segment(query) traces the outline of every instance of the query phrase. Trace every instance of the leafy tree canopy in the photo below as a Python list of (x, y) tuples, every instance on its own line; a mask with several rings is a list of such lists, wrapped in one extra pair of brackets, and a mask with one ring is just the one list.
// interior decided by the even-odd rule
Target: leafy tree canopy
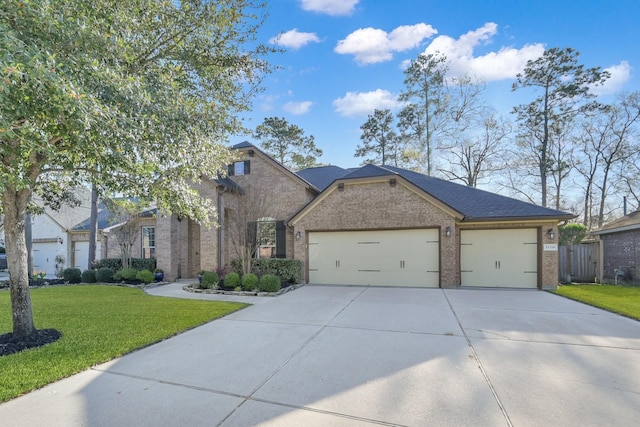
[(286, 167), (293, 170), (299, 170), (317, 165), (317, 160), (322, 154), (322, 150), (316, 147), (313, 136), (305, 136), (303, 129), (294, 124), (289, 124), (285, 118), (273, 117), (269, 117), (264, 119), (263, 123), (257, 126), (254, 133), (255, 138), (261, 140), (261, 144), (264, 150)]
[(577, 223), (570, 223), (559, 227), (559, 244), (565, 246), (579, 244), (586, 235), (587, 231), (587, 227), (585, 225)]
[(262, 24), (262, 4), (253, 0), (210, 1), (206, 0), (161, 1), (153, 0), (5, 0), (0, 5), (0, 179), (14, 315), (14, 333), (25, 336), (34, 331), (28, 298), (24, 214), (33, 192), (53, 201), (72, 185), (88, 181), (95, 183), (103, 193), (114, 192), (146, 202), (154, 201), (163, 211), (178, 212), (203, 221), (210, 217), (211, 208), (190, 185), (204, 175), (215, 175), (228, 162), (229, 154), (224, 144), (227, 136), (241, 130), (238, 113), (249, 109), (250, 100), (270, 66), (265, 59), (271, 49), (255, 42), (256, 28)]
[(399, 148), (400, 139), (393, 128), (394, 117), (389, 109), (383, 110), (375, 109), (373, 114), (369, 115), (367, 121), (359, 128), (363, 131), (360, 138), (363, 143), (357, 147), (354, 156), (357, 157), (365, 157), (364, 163), (379, 163), (383, 165), (390, 164), (394, 166), (398, 166)]

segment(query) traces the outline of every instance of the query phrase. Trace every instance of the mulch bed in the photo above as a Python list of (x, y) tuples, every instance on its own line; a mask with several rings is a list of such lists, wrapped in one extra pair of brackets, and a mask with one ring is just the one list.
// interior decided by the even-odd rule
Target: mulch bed
[(12, 333), (0, 335), (0, 357), (16, 353), (25, 350), (42, 346), (56, 341), (61, 338), (62, 333), (55, 329), (42, 329), (35, 332), (35, 333), (28, 337), (20, 339), (14, 337)]

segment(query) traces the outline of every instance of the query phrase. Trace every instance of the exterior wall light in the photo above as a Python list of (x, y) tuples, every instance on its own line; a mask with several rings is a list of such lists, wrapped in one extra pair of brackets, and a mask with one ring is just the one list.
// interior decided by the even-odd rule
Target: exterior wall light
[(447, 226), (445, 230), (445, 236), (447, 237), (451, 237), (452, 231), (451, 227), (449, 226)]
[(548, 228), (547, 234), (550, 240), (554, 240), (555, 238), (555, 233), (553, 229), (551, 227), (549, 230)]
[(298, 230), (295, 234), (295, 238), (296, 240), (300, 240), (301, 236), (301, 232), (299, 231)]

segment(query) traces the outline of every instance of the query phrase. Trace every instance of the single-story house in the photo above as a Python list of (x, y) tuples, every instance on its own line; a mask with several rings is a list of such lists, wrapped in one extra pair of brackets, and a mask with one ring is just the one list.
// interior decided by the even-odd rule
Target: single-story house
[(385, 286), (449, 287), (465, 286), (541, 288), (556, 288), (558, 280), (557, 224), (575, 217), (572, 214), (536, 205), (399, 168), (371, 164), (351, 169), (329, 166), (306, 169), (296, 173), (286, 168), (251, 143), (245, 142), (233, 146), (240, 159), (229, 166), (228, 176), (223, 179), (204, 179), (198, 188), (201, 194), (214, 202), (218, 209), (218, 227), (207, 228), (187, 219), (174, 216), (158, 216), (156, 226), (156, 255), (158, 264), (169, 278), (195, 276), (199, 270), (221, 268), (242, 254), (239, 250), (241, 231), (251, 230), (258, 246), (253, 256), (295, 258), (303, 263), (303, 278), (307, 283)]
[(640, 211), (635, 211), (609, 223), (591, 233), (593, 235), (598, 237), (600, 241), (600, 262), (601, 270), (599, 277), (613, 279), (617, 276), (625, 280), (632, 281), (636, 281), (640, 280), (638, 276), (638, 267), (640, 267)]

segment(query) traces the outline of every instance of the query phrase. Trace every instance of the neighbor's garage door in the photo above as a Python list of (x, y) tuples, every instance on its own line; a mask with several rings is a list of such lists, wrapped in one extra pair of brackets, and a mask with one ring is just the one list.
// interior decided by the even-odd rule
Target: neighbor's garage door
[(502, 230), (461, 230), (461, 286), (501, 287), (532, 288), (537, 287), (538, 279), (538, 246), (536, 229), (506, 229)]
[(363, 231), (345, 232), (310, 232), (308, 242), (309, 282), (319, 284), (370, 285), (391, 286), (439, 287), (439, 234), (437, 229), (412, 230)]

